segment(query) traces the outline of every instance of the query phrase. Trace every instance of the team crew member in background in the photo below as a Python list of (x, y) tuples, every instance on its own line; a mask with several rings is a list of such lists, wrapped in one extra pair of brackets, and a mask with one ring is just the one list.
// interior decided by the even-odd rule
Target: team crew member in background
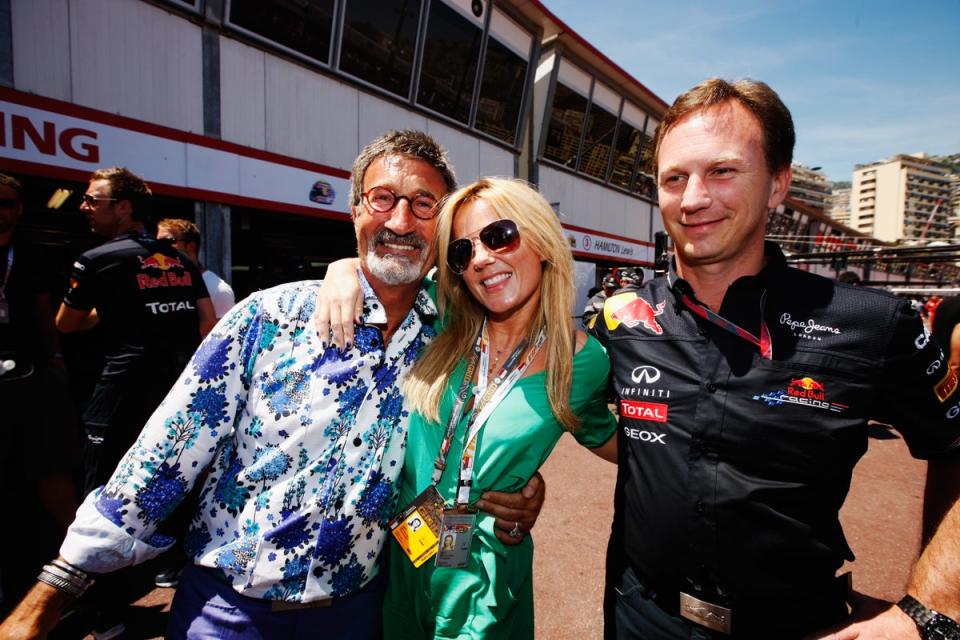
[(83, 331), (101, 322), (105, 341), (105, 364), (97, 386), (83, 416), (86, 438), (84, 494), (105, 483), (119, 460), (185, 366), (199, 342), (215, 323), (213, 308), (198, 269), (168, 242), (160, 242), (147, 231), (150, 191), (146, 183), (126, 168), (97, 169), (92, 175), (81, 206), (95, 233), (113, 240), (82, 254), (72, 269), (70, 287), (56, 317), (56, 328), (65, 333)]
[[(105, 364), (82, 418), (86, 438), (83, 457), (84, 494), (102, 486), (186, 365), (201, 339), (215, 323), (214, 311), (198, 268), (167, 242), (161, 242), (148, 232), (150, 190), (145, 182), (126, 168), (113, 167), (93, 172), (81, 206), (94, 232), (112, 240), (81, 255), (73, 267), (69, 289), (57, 314), (56, 327), (64, 333), (86, 330), (99, 323), (103, 329)], [(125, 604), (123, 579), (103, 583), (100, 595), (101, 619), (96, 628), (106, 636), (122, 627), (119, 607)]]
[[(45, 567), (39, 582), (0, 627), (0, 638), (36, 637), (50, 631), (63, 604), (86, 589), (90, 573), (105, 573), (154, 557), (173, 542), (156, 535), (157, 526), (209, 469), (186, 545), (193, 562), (184, 569), (172, 606), (167, 637), (300, 638), (376, 638), (380, 636), (383, 582), (378, 559), (394, 509), (405, 448), (408, 410), (399, 389), (420, 351), (435, 335), (436, 310), (425, 289), (424, 276), (432, 264), (435, 205), (456, 183), (444, 150), (423, 132), (394, 130), (366, 146), (354, 164), (351, 203), (367, 297), (360, 335), (349, 349), (332, 346), (328, 332), (316, 333), (312, 318), (319, 282), (297, 282), (256, 293), (233, 308), (210, 334), (103, 490), (88, 495), (62, 546), (61, 557)], [(486, 509), (496, 514), (498, 525), (521, 520), (529, 530), (543, 502), (543, 491), (531, 496), (484, 494)]]
[(916, 457), (953, 456), (939, 464), (954, 476), (937, 489), (954, 497), (960, 485), (957, 460), (960, 431), (958, 379), (910, 303), (880, 291), (845, 285), (788, 267), (778, 246), (763, 241), (769, 212), (783, 201), (790, 183), (794, 132), (791, 115), (774, 91), (761, 82), (708, 80), (680, 96), (666, 113), (657, 132), (655, 147), (661, 214), (677, 251), (669, 272), (636, 292), (610, 297), (593, 328), (609, 350), (621, 416), (615, 514), (608, 561), (607, 635), (619, 638), (797, 638), (847, 617), (847, 582), (834, 574), (851, 555), (838, 519), (855, 463), (867, 449), (867, 419), (895, 425)]
[(8, 513), (8, 522), (0, 530), (0, 613), (4, 614), (35, 581), (38, 567), (56, 551), (77, 506), (74, 479), (78, 430), (77, 417), (70, 399), (50, 298), (45, 266), (31, 250), (31, 243), (18, 228), (23, 212), (20, 183), (12, 177), (0, 173), (0, 426), (0, 502)]
[(616, 289), (615, 294), (638, 290), (643, 284), (643, 279), (642, 272), (629, 268), (625, 268), (620, 271), (618, 284), (620, 286)]
[(602, 289), (589, 299), (583, 311), (582, 322), (586, 325), (602, 310), (604, 302), (617, 288), (617, 280), (612, 273), (609, 273), (602, 278)]
[(211, 299), (217, 319), (223, 317), (235, 303), (235, 297), (234, 292), (230, 285), (219, 276), (206, 268), (199, 262), (198, 256), (201, 243), (201, 235), (196, 225), (188, 220), (169, 218), (159, 220), (157, 235), (158, 239), (166, 239), (172, 241), (174, 247), (188, 256), (193, 263), (201, 270), (203, 280)]

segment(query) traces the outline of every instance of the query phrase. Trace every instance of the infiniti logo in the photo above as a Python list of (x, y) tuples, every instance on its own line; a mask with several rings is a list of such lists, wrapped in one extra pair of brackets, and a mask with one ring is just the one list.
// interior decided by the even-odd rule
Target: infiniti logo
[(639, 383), (654, 384), (661, 376), (661, 372), (657, 368), (650, 365), (642, 365), (633, 369), (631, 376), (634, 383)]

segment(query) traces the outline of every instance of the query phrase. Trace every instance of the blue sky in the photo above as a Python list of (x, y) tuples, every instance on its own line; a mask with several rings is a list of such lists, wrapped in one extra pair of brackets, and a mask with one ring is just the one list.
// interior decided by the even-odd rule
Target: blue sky
[(960, 153), (960, 0), (873, 1), (773, 0), (706, 2), (699, 0), (543, 0), (544, 5), (565, 23), (669, 104), (677, 95), (706, 77), (751, 77), (768, 82), (792, 111), (797, 132), (796, 162), (821, 167), (830, 180), (850, 180), (854, 165), (872, 162), (899, 153), (923, 151), (933, 154)]

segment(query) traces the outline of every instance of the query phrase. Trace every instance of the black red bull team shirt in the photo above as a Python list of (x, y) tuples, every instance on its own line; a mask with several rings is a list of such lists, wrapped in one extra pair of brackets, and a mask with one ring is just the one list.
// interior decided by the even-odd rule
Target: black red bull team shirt
[(788, 267), (778, 246), (767, 243), (767, 266), (756, 276), (741, 278), (728, 289), (719, 314), (757, 336), (762, 317), (772, 338), (772, 359), (763, 359), (754, 344), (692, 313), (681, 301), (682, 293), (695, 298), (692, 288), (673, 271), (644, 285), (638, 292), (610, 297), (592, 329), (608, 349), (621, 419), (618, 440), (620, 455), (612, 555), (625, 560), (648, 586), (676, 599), (678, 590), (732, 608), (735, 634), (739, 611), (784, 610), (784, 603), (798, 602), (797, 616), (816, 589), (830, 583), (844, 560), (853, 558), (837, 519), (856, 463), (866, 450), (869, 418), (895, 426), (918, 458), (956, 452), (960, 430), (958, 380), (910, 304), (882, 291), (847, 286)]
[(199, 271), (186, 256), (178, 251), (169, 243), (147, 235), (125, 234), (81, 255), (72, 268), (70, 287), (63, 301), (68, 307), (84, 310), (96, 308), (103, 328), (108, 369), (123, 369), (126, 362), (160, 350), (190, 355), (199, 343), (199, 318), (196, 304), (198, 299), (209, 297)]

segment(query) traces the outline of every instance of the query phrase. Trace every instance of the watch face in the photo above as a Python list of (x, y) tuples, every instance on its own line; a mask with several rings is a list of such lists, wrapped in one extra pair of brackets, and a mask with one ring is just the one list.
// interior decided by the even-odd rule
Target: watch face
[(956, 622), (949, 618), (940, 614), (935, 614), (933, 618), (924, 626), (921, 635), (924, 640), (960, 640), (960, 626)]

